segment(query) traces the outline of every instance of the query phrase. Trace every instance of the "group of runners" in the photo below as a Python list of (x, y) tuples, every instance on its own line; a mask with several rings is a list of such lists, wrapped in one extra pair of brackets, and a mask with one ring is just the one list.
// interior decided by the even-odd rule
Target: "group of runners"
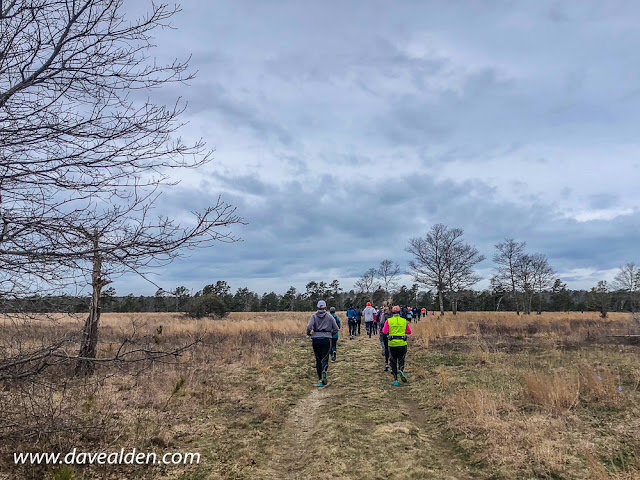
[[(369, 338), (378, 333), (384, 359), (384, 372), (391, 370), (394, 378), (393, 386), (399, 386), (398, 378), (403, 382), (407, 382), (407, 378), (404, 372), (405, 359), (407, 351), (407, 336), (412, 333), (410, 324), (413, 319), (419, 321), (422, 316), (426, 316), (427, 312), (425, 308), (419, 309), (415, 307), (394, 305), (388, 302), (380, 308), (372, 306), (369, 301), (363, 310), (349, 305), (347, 316), (350, 341), (359, 335), (363, 316), (366, 332)], [(316, 369), (318, 377), (318, 386), (322, 387), (328, 385), (327, 372), (330, 359), (336, 362), (337, 352), (337, 341), (339, 337), (339, 331), (342, 325), (334, 306), (327, 313), (325, 300), (320, 300), (317, 304), (317, 311), (310, 317), (307, 327), (307, 336), (311, 336), (316, 363)]]
[[(369, 338), (378, 333), (379, 326), (382, 322), (383, 307), (372, 307), (371, 302), (367, 302), (366, 307), (362, 309), (356, 307), (350, 306), (346, 312), (349, 326), (349, 336), (351, 340), (361, 333), (361, 327), (363, 316), (364, 318), (366, 332)], [(400, 309), (400, 316), (406, 319), (409, 323), (414, 319), (418, 322), (422, 316), (426, 316), (427, 312), (426, 308), (418, 309), (417, 307), (403, 306)]]

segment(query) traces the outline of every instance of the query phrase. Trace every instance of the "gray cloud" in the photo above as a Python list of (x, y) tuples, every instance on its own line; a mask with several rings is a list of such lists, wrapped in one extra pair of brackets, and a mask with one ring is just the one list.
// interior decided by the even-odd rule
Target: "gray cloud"
[(617, 204), (618, 198), (617, 194), (605, 193), (600, 193), (596, 194), (589, 195), (589, 206), (595, 209), (607, 209), (613, 207)]
[[(174, 22), (178, 30), (158, 32), (159, 57), (169, 59), (193, 51), (192, 67), (200, 73), (190, 87), (177, 85), (153, 94), (162, 101), (180, 96), (189, 102), (183, 136), (205, 139), (216, 148), (216, 161), (191, 176), (161, 199), (163, 209), (177, 216), (211, 203), (221, 193), (250, 224), (236, 229), (245, 241), (201, 250), (161, 271), (168, 283), (198, 285), (225, 278), (235, 285), (283, 291), (290, 283), (303, 288), (305, 281), (340, 279), (347, 283), (386, 257), (407, 264), (406, 242), (438, 222), (465, 229), (467, 238), (490, 259), (494, 244), (508, 236), (527, 241), (530, 250), (547, 254), (558, 272), (593, 271), (569, 276), (584, 288), (601, 274), (637, 257), (638, 221), (637, 159), (640, 149), (637, 138), (640, 66), (625, 59), (634, 58), (640, 35), (635, 24), (640, 5), (618, 2), (390, 2), (298, 2), (183, 2), (184, 12)], [(488, 272), (492, 265), (488, 259), (479, 267)]]

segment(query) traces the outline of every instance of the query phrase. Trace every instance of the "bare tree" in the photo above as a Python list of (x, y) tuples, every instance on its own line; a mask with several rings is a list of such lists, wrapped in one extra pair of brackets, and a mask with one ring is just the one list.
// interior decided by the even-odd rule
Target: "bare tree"
[(406, 251), (414, 255), (414, 259), (409, 262), (410, 271), (416, 282), (437, 289), (441, 315), (444, 315), (444, 305), (443, 296), (445, 292), (453, 292), (452, 303), (457, 302), (457, 292), (476, 283), (480, 279), (472, 272), (472, 267), (484, 259), (475, 248), (466, 244), (462, 240), (463, 230), (456, 228), (450, 229), (442, 224), (435, 224), (424, 238), (411, 238)]
[(446, 256), (446, 264), (448, 291), (450, 297), (453, 315), (457, 314), (458, 301), (460, 292), (471, 287), (483, 278), (475, 274), (473, 267), (485, 259), (474, 246), (463, 243), (458, 236), (448, 250)]
[(235, 213), (235, 208), (222, 202), (220, 198), (215, 206), (207, 208), (202, 214), (197, 214), (195, 223), (187, 228), (166, 217), (154, 218), (151, 214), (154, 203), (145, 197), (124, 208), (119, 205), (100, 214), (94, 213), (93, 219), (84, 218), (82, 225), (71, 224), (63, 227), (59, 235), (58, 253), (63, 255), (67, 261), (72, 259), (80, 272), (91, 272), (92, 295), (89, 314), (85, 323), (79, 355), (80, 360), (76, 373), (91, 373), (96, 356), (98, 339), (98, 328), (102, 304), (102, 288), (111, 282), (112, 277), (126, 273), (134, 273), (146, 277), (147, 269), (168, 264), (187, 249), (208, 246), (215, 242), (234, 242), (236, 238), (221, 229), (243, 221)]
[(513, 266), (516, 290), (522, 293), (522, 297), (523, 313), (527, 315), (531, 313), (531, 305), (533, 296), (535, 289), (535, 271), (534, 260), (532, 256), (527, 254), (522, 254), (517, 257)]
[(377, 273), (376, 268), (371, 268), (366, 271), (360, 279), (356, 281), (354, 285), (360, 292), (365, 294), (367, 299), (371, 299), (371, 294), (374, 290), (375, 280)]
[(76, 283), (86, 280), (92, 289), (91, 309), (84, 330), (78, 364), (81, 371), (88, 372), (95, 353), (103, 287), (116, 275), (129, 271), (145, 276), (145, 269), (172, 261), (182, 250), (236, 239), (219, 229), (242, 221), (230, 206), (221, 201), (184, 220), (185, 227), (166, 217), (152, 218), (152, 207), (163, 187), (172, 185), (170, 169), (200, 167), (213, 159), (201, 140), (190, 146), (175, 137), (185, 105), (159, 105), (146, 98), (149, 90), (174, 82), (184, 83), (192, 78), (184, 61), (161, 66), (147, 57), (153, 29), (166, 27), (179, 8), (153, 4), (147, 16), (131, 23), (121, 12), (123, 0), (36, 0), (28, 2), (2, 2), (0, 17), (0, 297), (21, 297), (34, 292), (61, 291), (83, 287)]
[(4, 293), (23, 295), (27, 289), (39, 291), (54, 284), (65, 285), (74, 278), (71, 268), (61, 268), (62, 258), (54, 254), (58, 245), (59, 225), (82, 224), (84, 215), (97, 198), (112, 203), (134, 201), (144, 187), (154, 187), (170, 181), (168, 170), (179, 167), (196, 167), (212, 160), (211, 152), (205, 151), (202, 141), (190, 146), (172, 136), (181, 125), (179, 117), (185, 107), (178, 104), (168, 107), (145, 100), (137, 93), (172, 82), (186, 82), (192, 77), (183, 61), (161, 66), (147, 59), (152, 29), (164, 27), (178, 10), (164, 5), (152, 5), (150, 13), (142, 20), (130, 22), (120, 13), (122, 0), (36, 0), (29, 2), (2, 2), (0, 35), (0, 219), (3, 227), (0, 242), (0, 281)]
[(638, 293), (640, 290), (640, 269), (632, 262), (621, 267), (612, 282), (612, 287), (616, 290), (620, 290), (627, 293), (627, 297), (630, 304), (631, 311), (635, 313), (638, 299)]
[(381, 261), (379, 266), (376, 272), (376, 276), (381, 280), (381, 284), (385, 291), (387, 298), (389, 297), (389, 292), (398, 285), (396, 280), (400, 272), (400, 268), (398, 264), (388, 259), (384, 259), (386, 260)]
[(430, 288), (435, 288), (438, 294), (440, 310), (440, 315), (444, 316), (444, 308), (443, 295), (447, 287), (447, 275), (446, 252), (451, 242), (451, 233), (446, 225), (440, 224), (435, 224), (423, 239), (418, 237), (409, 239), (409, 245), (406, 249), (407, 252), (413, 254), (415, 258), (409, 262), (409, 273), (413, 275), (415, 281)]
[(496, 298), (496, 311), (498, 311), (502, 302), (504, 298), (510, 291), (510, 289), (506, 288), (501, 279), (498, 275), (493, 275), (490, 279), (490, 287), (492, 296)]
[(542, 296), (543, 290), (551, 285), (554, 279), (555, 271), (549, 264), (546, 256), (542, 254), (532, 254), (533, 277), (534, 276), (533, 280), (534, 286), (538, 293), (538, 314), (542, 314)]
[(499, 243), (495, 245), (497, 251), (494, 255), (493, 260), (496, 265), (496, 272), (494, 276), (495, 280), (495, 285), (499, 285), (504, 289), (509, 290), (514, 301), (517, 315), (520, 313), (516, 284), (516, 272), (515, 267), (518, 262), (519, 257), (524, 253), (526, 242), (517, 242), (513, 239), (509, 238), (505, 238), (504, 242)]

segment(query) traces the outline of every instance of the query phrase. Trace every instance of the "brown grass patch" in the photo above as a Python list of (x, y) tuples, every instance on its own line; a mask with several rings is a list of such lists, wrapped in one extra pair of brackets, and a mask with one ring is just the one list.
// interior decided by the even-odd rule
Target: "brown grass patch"
[(568, 410), (577, 406), (579, 402), (580, 388), (580, 381), (578, 375), (569, 373), (565, 374), (552, 374), (534, 373), (525, 376), (524, 396), (527, 401), (555, 415)]

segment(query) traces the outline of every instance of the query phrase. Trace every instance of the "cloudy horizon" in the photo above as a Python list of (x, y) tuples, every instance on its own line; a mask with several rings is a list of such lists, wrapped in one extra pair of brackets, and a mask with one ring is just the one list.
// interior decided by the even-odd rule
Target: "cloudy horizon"
[[(559, 277), (573, 289), (590, 289), (600, 280), (611, 280), (620, 266), (640, 259), (638, 252), (640, 145), (637, 139), (640, 67), (633, 61), (640, 38), (635, 22), (640, 6), (632, 2), (488, 1), (456, 3), (441, 1), (415, 2), (198, 2), (187, 0), (172, 22), (175, 29), (157, 30), (152, 55), (165, 62), (191, 55), (190, 70), (199, 72), (190, 85), (173, 84), (152, 93), (153, 101), (171, 104), (180, 96), (188, 105), (180, 135), (189, 142), (202, 138), (215, 152), (215, 160), (198, 170), (172, 174), (181, 184), (166, 191), (158, 206), (176, 216), (214, 204), (220, 194), (248, 224), (231, 228), (243, 241), (189, 252), (189, 256), (156, 271), (149, 277), (168, 290), (182, 284), (195, 291), (218, 280), (259, 292), (284, 292), (292, 285), (303, 291), (306, 282), (339, 280), (346, 291), (368, 269), (389, 258), (406, 270), (409, 256), (404, 250), (410, 237), (423, 236), (436, 222), (464, 229), (464, 238), (488, 258), (477, 267), (484, 279), (475, 288), (487, 287), (495, 244), (508, 237), (527, 242), (527, 251), (545, 254)], [(124, 276), (113, 283), (118, 293), (153, 294), (157, 287), (139, 278)]]

